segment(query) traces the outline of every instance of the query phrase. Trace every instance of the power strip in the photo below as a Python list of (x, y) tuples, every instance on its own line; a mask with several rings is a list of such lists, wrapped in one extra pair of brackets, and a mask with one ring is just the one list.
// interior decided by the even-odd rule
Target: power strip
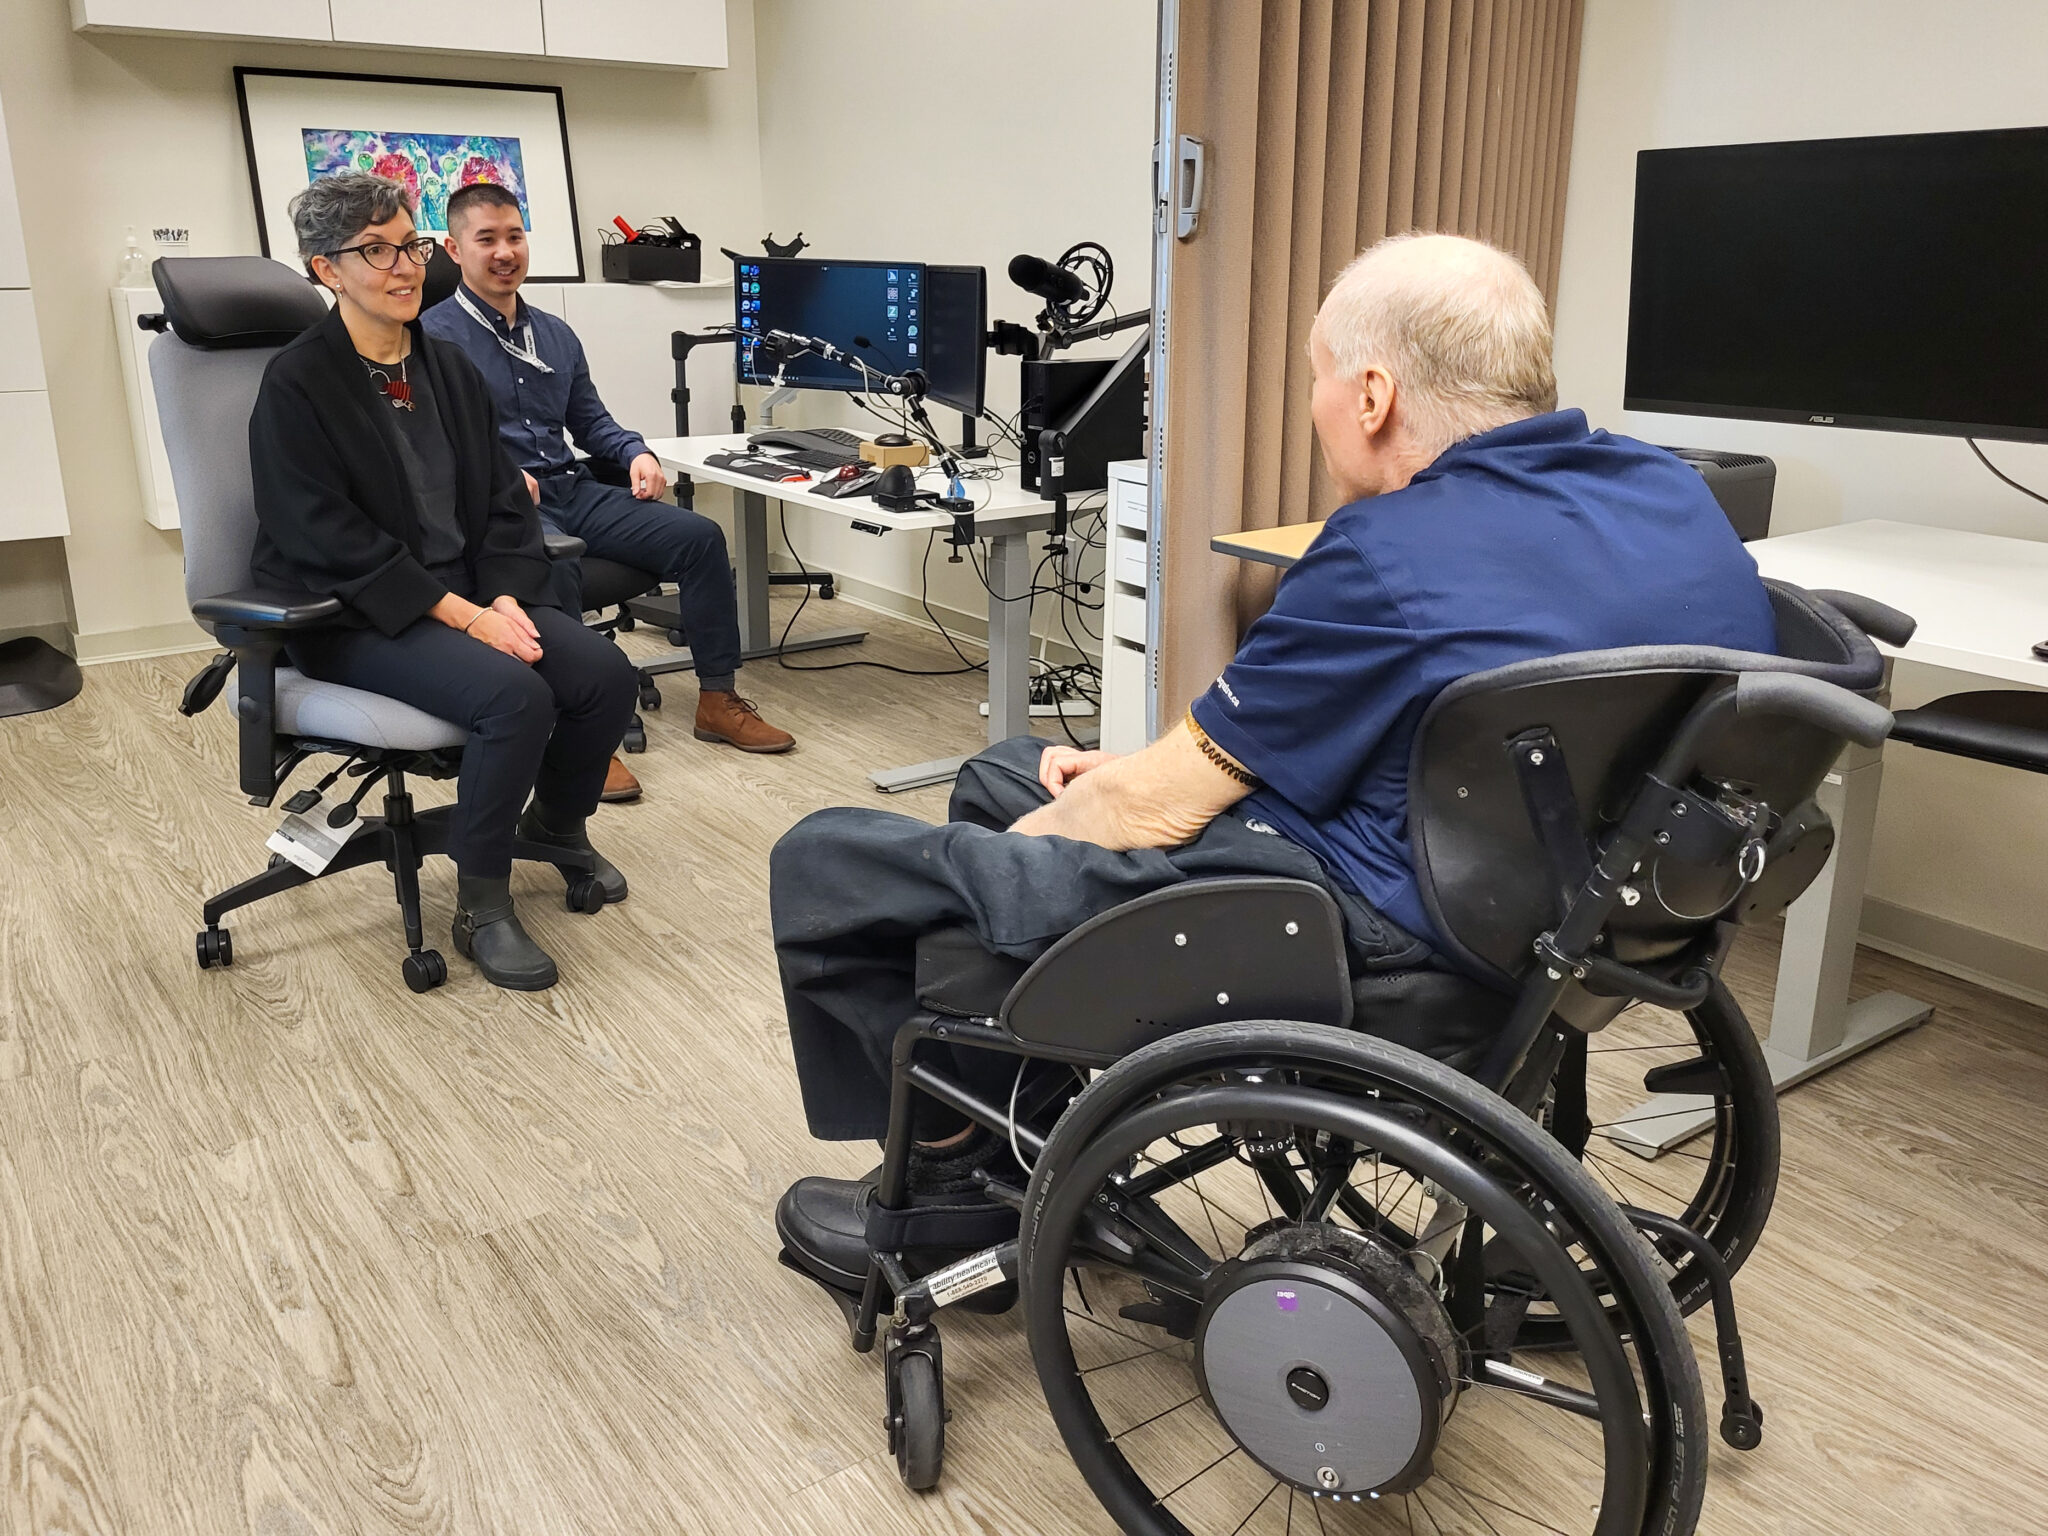
[[(1034, 718), (1058, 718), (1077, 719), (1093, 716), (1096, 712), (1096, 705), (1084, 699), (1073, 698), (1061, 701), (1058, 705), (1050, 703), (1033, 703), (1030, 707), (1030, 715)], [(984, 700), (979, 704), (979, 712), (985, 718), (989, 713), (989, 703)]]

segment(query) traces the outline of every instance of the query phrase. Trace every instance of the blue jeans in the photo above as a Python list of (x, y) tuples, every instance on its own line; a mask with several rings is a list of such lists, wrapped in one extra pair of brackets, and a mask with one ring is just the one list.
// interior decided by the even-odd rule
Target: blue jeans
[[(556, 475), (536, 476), (540, 490), (539, 514), (549, 527), (585, 541), (588, 555), (651, 572), (678, 585), (680, 624), (688, 639), (701, 690), (731, 691), (741, 660), (736, 594), (724, 534), (715, 522), (695, 512), (655, 500), (639, 500), (626, 488), (604, 484), (580, 464)], [(557, 588), (569, 612), (582, 610), (575, 561), (557, 563)]]

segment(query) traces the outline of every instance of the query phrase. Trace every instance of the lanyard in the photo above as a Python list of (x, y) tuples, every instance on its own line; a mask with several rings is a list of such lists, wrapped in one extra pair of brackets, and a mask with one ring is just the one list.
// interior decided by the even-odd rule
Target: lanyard
[(555, 370), (539, 358), (533, 342), (533, 329), (530, 317), (520, 330), (520, 342), (516, 343), (500, 333), (487, 317), (476, 306), (459, 287), (454, 296), (458, 303), (468, 315), (487, 330), (505, 351), (520, 361), (545, 374), (553, 374)]

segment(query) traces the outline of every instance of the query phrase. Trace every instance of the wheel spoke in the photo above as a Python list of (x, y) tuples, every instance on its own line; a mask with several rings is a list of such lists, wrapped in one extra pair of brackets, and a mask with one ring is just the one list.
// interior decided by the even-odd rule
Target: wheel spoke
[(1111, 1443), (1119, 1441), (1125, 1437), (1186, 1407), (1190, 1404), (1200, 1400), (1201, 1394), (1197, 1392), (1189, 1397), (1108, 1437)]
[(1213, 1469), (1240, 1452), (1241, 1446), (1233, 1444), (1229, 1449), (1186, 1479), (1164, 1494), (1156, 1496), (1152, 1501), (1155, 1506), (1163, 1506), (1165, 1502)]
[(1272, 1485), (1232, 1531), (1229, 1536), (1238, 1536), (1270, 1499), (1273, 1493), (1283, 1485), (1277, 1478)]

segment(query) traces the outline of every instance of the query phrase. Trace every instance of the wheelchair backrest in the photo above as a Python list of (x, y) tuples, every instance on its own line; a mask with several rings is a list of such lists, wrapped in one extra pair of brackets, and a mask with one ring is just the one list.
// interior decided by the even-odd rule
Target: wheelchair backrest
[[(1410, 761), (1409, 812), (1411, 848), (1425, 906), (1448, 950), (1467, 970), (1502, 987), (1511, 987), (1533, 961), (1532, 945), (1561, 917), (1564, 892), (1583, 871), (1559, 870), (1560, 851), (1578, 839), (1582, 862), (1624, 810), (1695, 705), (1745, 672), (1799, 672), (1869, 696), (1883, 685), (1883, 661), (1867, 637), (1827, 604), (1794, 587), (1770, 582), (1782, 654), (1770, 656), (1705, 647), (1639, 647), (1538, 659), (1476, 674), (1447, 687), (1426, 711)], [(1617, 908), (1606, 930), (1610, 958), (1640, 968), (1695, 952), (1719, 922), (1775, 913), (1819, 872), (1832, 832), (1810, 801), (1843, 745), (1839, 737), (1803, 721), (1766, 716), (1741, 718), (1714, 741), (1691, 785), (1705, 800), (1768, 805), (1771, 821), (1734, 846), (1665, 848), (1643, 864), (1627, 904)], [(1772, 905), (1749, 899), (1765, 837), (1783, 818), (1798, 835), (1771, 884)], [(1531, 758), (1556, 779), (1545, 793), (1571, 809), (1576, 825), (1544, 834)]]
[(1099, 915), (1063, 937), (1028, 969), (1002, 1004), (1001, 1021), (1018, 1038), (1068, 1054), (1114, 1060), (1169, 1033), (1209, 1023), (1270, 1019), (1348, 1026), (1353, 1005), (1342, 917), (1329, 893), (1308, 882), (1281, 878), (1233, 877), (1191, 881), (1154, 892)]

